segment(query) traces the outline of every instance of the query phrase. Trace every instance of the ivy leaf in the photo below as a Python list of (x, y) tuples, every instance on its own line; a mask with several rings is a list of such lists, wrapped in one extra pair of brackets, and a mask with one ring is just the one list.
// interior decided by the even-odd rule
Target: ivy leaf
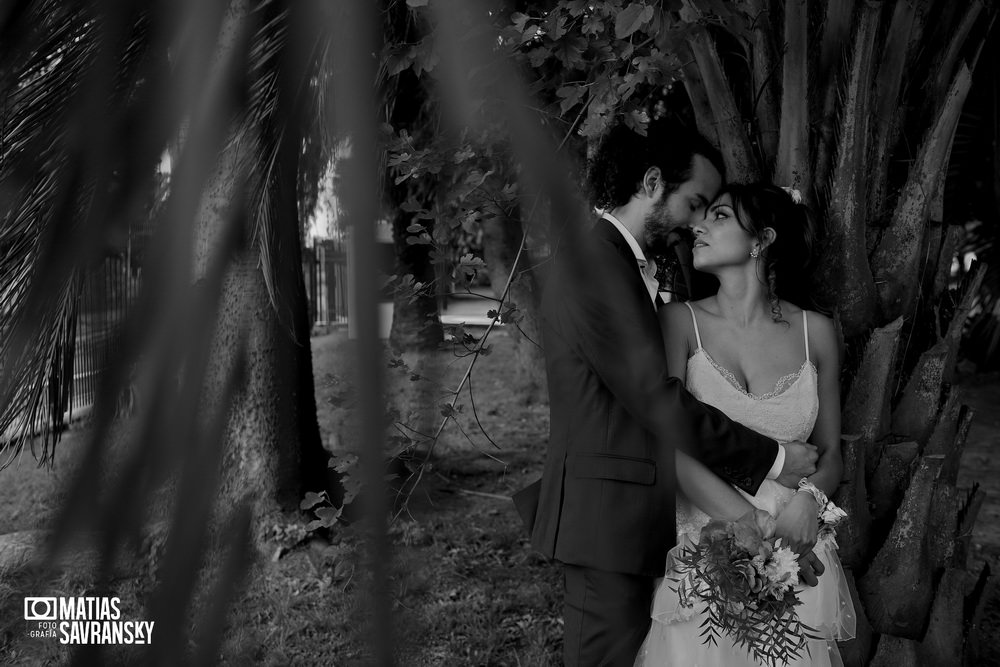
[(617, 39), (623, 39), (628, 37), (652, 19), (654, 11), (652, 7), (648, 7), (641, 3), (633, 3), (617, 14), (615, 20), (615, 33)]
[(532, 67), (537, 68), (541, 67), (549, 57), (550, 53), (548, 49), (539, 47), (531, 50), (528, 54), (530, 62)]
[(597, 35), (605, 31), (605, 26), (603, 20), (599, 17), (595, 15), (591, 15), (584, 18), (583, 24), (581, 28), (581, 33), (584, 35)]
[(386, 59), (386, 65), (389, 76), (394, 76), (404, 71), (412, 65), (413, 61), (412, 56), (408, 53), (395, 53), (389, 55)]
[(583, 67), (584, 63), (583, 54), (586, 50), (588, 46), (587, 40), (583, 37), (579, 35), (573, 35), (556, 43), (553, 53), (563, 64), (568, 69), (579, 69)]
[(552, 40), (559, 41), (567, 32), (565, 26), (567, 20), (565, 16), (561, 16), (558, 12), (554, 11), (549, 14), (546, 29), (547, 34)]
[(702, 10), (694, 5), (690, 0), (681, 0), (681, 8), (679, 12), (679, 17), (683, 23), (695, 24), (700, 22), (702, 18)]
[(527, 22), (530, 18), (528, 15), (521, 12), (516, 12), (511, 15), (510, 19), (514, 25), (517, 29), (519, 33), (523, 33), (525, 29)]
[(300, 503), (300, 509), (305, 510), (312, 508), (318, 504), (327, 500), (327, 496), (325, 491), (319, 493), (311, 492), (307, 492), (304, 498)]
[(515, 324), (519, 322), (523, 319), (523, 313), (512, 304), (512, 305), (503, 312), (500, 319), (503, 324)]
[(332, 527), (341, 515), (344, 508), (323, 507), (314, 511), (323, 527)]
[(567, 11), (571, 17), (576, 17), (582, 14), (586, 11), (588, 4), (588, 0), (571, 0), (565, 4)]
[(391, 167), (398, 166), (410, 160), (412, 156), (412, 154), (408, 152), (405, 151), (401, 152), (392, 154), (386, 164)]
[(578, 104), (586, 89), (582, 86), (578, 85), (570, 85), (559, 88), (556, 92), (558, 97), (563, 98), (560, 107), (561, 114), (566, 114), (567, 111)]
[(458, 268), (464, 272), (466, 276), (472, 278), (478, 271), (486, 269), (486, 263), (480, 258), (476, 257), (470, 253), (467, 253), (460, 258)]
[(431, 72), (440, 60), (438, 53), (434, 50), (432, 41), (428, 38), (424, 38), (413, 50), (413, 69), (418, 76), (423, 72)]
[(357, 466), (359, 459), (355, 454), (348, 453), (343, 455), (332, 455), (327, 466), (342, 474), (351, 473), (351, 469)]
[(410, 236), (406, 237), (406, 241), (407, 245), (431, 245), (432, 241), (431, 237), (426, 233), (422, 233), (417, 236)]
[(533, 40), (538, 37), (541, 32), (541, 28), (537, 25), (532, 25), (527, 27), (527, 28), (522, 34), (520, 40), (522, 44)]

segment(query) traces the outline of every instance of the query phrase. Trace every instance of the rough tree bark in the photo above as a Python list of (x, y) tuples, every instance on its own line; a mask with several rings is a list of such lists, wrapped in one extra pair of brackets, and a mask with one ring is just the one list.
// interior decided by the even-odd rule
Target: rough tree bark
[[(327, 488), (327, 459), (319, 434), (313, 380), (307, 300), (303, 277), (297, 201), (297, 171), (300, 140), (292, 112), (283, 108), (287, 100), (281, 100), (281, 109), (289, 115), (282, 132), (276, 127), (258, 129), (282, 137), (272, 174), (258, 173), (266, 167), (251, 152), (241, 152), (247, 141), (228, 141), (205, 188), (196, 222), (194, 289), (216, 259), (228, 225), (236, 224), (242, 239), (226, 266), (204, 389), (206, 410), (228, 410), (222, 466), (222, 503), (251, 498), (256, 520), (252, 523), (260, 538), (263, 516), (296, 509), (303, 491)], [(259, 231), (265, 238), (253, 238), (252, 220), (263, 211), (247, 210), (247, 182), (262, 177), (269, 192), (264, 205), (270, 207), (269, 220)], [(230, 406), (219, 404), (227, 397), (225, 384), (236, 364), (242, 364), (239, 387)], [(222, 47), (234, 38), (241, 16), (233, 14), (219, 39)], [(269, 270), (272, 283), (269, 291), (264, 272)]]

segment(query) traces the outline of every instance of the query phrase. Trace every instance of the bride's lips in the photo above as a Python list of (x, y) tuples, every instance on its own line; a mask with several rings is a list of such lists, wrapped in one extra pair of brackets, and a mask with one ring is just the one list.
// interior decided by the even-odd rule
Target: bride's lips
[(693, 245), (693, 249), (695, 249), (708, 246), (708, 244), (702, 241), (696, 241)]

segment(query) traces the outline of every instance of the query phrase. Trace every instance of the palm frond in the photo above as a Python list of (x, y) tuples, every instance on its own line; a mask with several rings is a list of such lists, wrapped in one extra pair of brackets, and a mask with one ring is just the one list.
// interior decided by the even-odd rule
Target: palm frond
[[(76, 306), (82, 276), (92, 258), (92, 252), (66, 252), (82, 234), (84, 226), (75, 224), (75, 211), (94, 205), (95, 183), (67, 158), (83, 144), (80, 122), (73, 123), (69, 114), (82, 82), (95, 82), (91, 68), (95, 55), (96, 22), (84, 10), (70, 10), (39, 2), (20, 16), (25, 21), (37, 21), (20, 43), (6, 54), (24, 56), (5, 69), (3, 117), (0, 129), (0, 183), (5, 191), (0, 238), (4, 251), (0, 260), (0, 284), (6, 285), (0, 335), (0, 437), (9, 436), (0, 444), (5, 466), (15, 460), (28, 441), (39, 463), (50, 462), (70, 401), (72, 388)], [(31, 438), (40, 432), (40, 450)], [(93, 240), (83, 248), (97, 245)]]

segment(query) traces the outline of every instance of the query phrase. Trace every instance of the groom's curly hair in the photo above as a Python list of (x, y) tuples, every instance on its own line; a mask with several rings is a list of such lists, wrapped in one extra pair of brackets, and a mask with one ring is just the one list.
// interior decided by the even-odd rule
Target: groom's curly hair
[(667, 185), (667, 195), (690, 178), (694, 155), (702, 155), (712, 163), (724, 178), (725, 174), (721, 153), (698, 132), (666, 120), (656, 120), (649, 123), (645, 137), (623, 123), (616, 124), (604, 136), (595, 154), (588, 164), (588, 181), (592, 203), (598, 208), (609, 209), (625, 205), (640, 188), (643, 177), (649, 168), (658, 166)]

